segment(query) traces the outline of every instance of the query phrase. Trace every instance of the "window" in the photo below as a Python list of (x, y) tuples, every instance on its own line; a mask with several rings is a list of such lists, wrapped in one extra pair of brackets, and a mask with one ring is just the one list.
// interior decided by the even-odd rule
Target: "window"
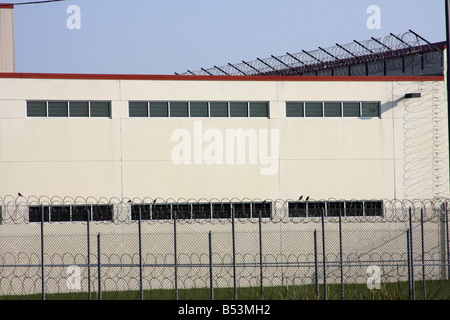
[(380, 107), (378, 102), (363, 102), (361, 107), (362, 113), (362, 117), (379, 117), (380, 112), (379, 107)]
[(269, 106), (268, 102), (260, 101), (253, 101), (251, 102), (243, 101), (163, 101), (129, 101), (129, 117), (203, 117), (252, 117), (269, 118)]
[(192, 204), (192, 218), (195, 219), (210, 219), (211, 217), (211, 204), (209, 203), (195, 203), (197, 204)]
[(111, 109), (109, 101), (61, 101), (31, 100), (27, 102), (27, 117), (53, 117), (57, 118), (62, 117), (111, 117)]
[(340, 117), (342, 116), (341, 111), (341, 103), (339, 102), (324, 102), (324, 116), (327, 117)]
[(89, 117), (89, 102), (87, 101), (70, 101), (69, 104), (69, 111), (70, 117)]
[(188, 117), (188, 103), (186, 102), (170, 102), (170, 117)]
[(90, 104), (90, 116), (93, 117), (110, 117), (110, 103), (108, 102), (97, 102), (91, 101)]
[(379, 200), (364, 201), (356, 200), (350, 201), (300, 201), (288, 202), (288, 213), (289, 217), (321, 217), (323, 212), (325, 217), (339, 217), (339, 215), (348, 217), (375, 216), (383, 216), (383, 202)]
[(322, 103), (320, 102), (305, 102), (305, 117), (321, 117), (323, 116)]
[(354, 102), (350, 101), (344, 102), (318, 102), (286, 101), (286, 117), (380, 117), (380, 102)]
[(304, 115), (303, 102), (286, 102), (286, 117), (304, 117)]
[(250, 117), (261, 117), (268, 118), (269, 114), (268, 113), (268, 103), (266, 102), (251, 102), (249, 103), (250, 113)]
[(132, 101), (134, 102), (129, 102), (129, 116), (132, 117), (149, 117), (148, 102)]
[(259, 218), (260, 212), (262, 218), (271, 218), (272, 204), (271, 202), (237, 202), (233, 203), (185, 203), (163, 204), (131, 204), (131, 220), (139, 220), (139, 212), (141, 216), (141, 220), (169, 220), (174, 218), (176, 213), (177, 219), (231, 219), (232, 215), (232, 210), (234, 209), (235, 218)]
[(210, 102), (210, 116), (213, 117), (228, 117), (228, 103), (226, 102)]
[(30, 117), (47, 117), (47, 106), (46, 101), (27, 101), (27, 116)]
[(360, 103), (358, 102), (343, 102), (343, 116), (346, 117), (360, 117)]
[(168, 103), (166, 102), (150, 102), (150, 117), (168, 117)]
[(68, 102), (64, 101), (49, 101), (48, 104), (48, 116), (51, 117), (68, 117)]
[(190, 116), (193, 117), (207, 117), (209, 116), (208, 111), (208, 102), (190, 102)]
[(50, 206), (46, 205), (40, 206), (29, 206), (29, 222), (42, 222), (42, 215), (44, 215), (44, 222), (59, 222), (82, 221), (88, 221), (88, 217), (90, 217), (90, 221), (113, 221), (113, 205), (103, 204), (105, 205), (54, 205)]
[(245, 102), (230, 102), (230, 117), (247, 117), (248, 115), (248, 104)]

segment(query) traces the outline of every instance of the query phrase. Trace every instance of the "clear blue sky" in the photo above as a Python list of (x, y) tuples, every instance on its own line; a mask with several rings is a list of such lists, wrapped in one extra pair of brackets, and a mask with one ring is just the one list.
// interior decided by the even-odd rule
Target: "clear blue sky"
[[(445, 41), (445, 31), (444, 0), (273, 0), (70, 0), (54, 3), (15, 6), (16, 72), (156, 74), (171, 74), (223, 65), (284, 54), (329, 47), (336, 43), (345, 44), (357, 40), (362, 40), (413, 30), (431, 42)], [(70, 5), (77, 5), (80, 9), (81, 29), (68, 29), (65, 22), (72, 15), (65, 12)], [(366, 11), (371, 4), (380, 7), (380, 29), (369, 29), (366, 23), (370, 15)], [(10, 1), (16, 3), (24, 1)]]

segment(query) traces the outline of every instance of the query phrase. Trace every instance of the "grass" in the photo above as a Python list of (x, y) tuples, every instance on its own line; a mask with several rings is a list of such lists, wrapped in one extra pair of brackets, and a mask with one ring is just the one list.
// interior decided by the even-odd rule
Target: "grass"
[[(382, 283), (379, 289), (368, 289), (366, 284), (344, 284), (344, 300), (410, 300), (409, 293), (408, 282), (394, 282), (392, 283)], [(268, 300), (324, 300), (324, 289), (323, 285), (319, 285), (319, 297), (316, 296), (316, 289), (314, 285), (297, 285), (293, 286), (284, 286), (264, 287), (263, 293), (264, 293), (263, 299)], [(430, 280), (425, 282), (426, 288), (426, 300), (450, 300), (450, 280)], [(194, 289), (178, 289), (178, 299), (183, 300), (210, 300), (210, 288), (196, 288)], [(143, 290), (143, 296), (144, 300), (176, 300), (175, 291), (172, 289), (156, 289), (154, 290)], [(110, 291), (102, 292), (102, 299), (107, 300), (140, 300), (140, 293), (137, 289), (136, 291)], [(45, 298), (48, 300), (88, 300), (88, 292), (72, 292), (70, 293), (46, 294)], [(239, 300), (261, 300), (261, 291), (259, 287), (245, 287), (243, 288), (237, 288), (237, 296)], [(234, 300), (234, 288), (214, 288), (214, 299), (219, 300)], [(341, 284), (327, 284), (327, 300), (341, 300)], [(1, 300), (38, 300), (42, 299), (42, 294), (33, 294), (31, 295), (15, 295), (1, 296)], [(415, 282), (415, 300), (423, 300), (423, 282)], [(98, 292), (91, 292), (91, 299), (96, 300), (98, 297)]]

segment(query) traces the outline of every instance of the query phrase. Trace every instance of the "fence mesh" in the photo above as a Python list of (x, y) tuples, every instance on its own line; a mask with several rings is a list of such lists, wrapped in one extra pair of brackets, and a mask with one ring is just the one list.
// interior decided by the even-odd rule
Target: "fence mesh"
[(326, 200), (212, 199), (206, 200), (120, 199), (9, 197), (0, 198), (1, 213), (0, 236), (0, 299), (450, 299), (450, 281), (449, 236), (447, 199), (429, 200), (385, 200), (355, 201), (330, 199)]

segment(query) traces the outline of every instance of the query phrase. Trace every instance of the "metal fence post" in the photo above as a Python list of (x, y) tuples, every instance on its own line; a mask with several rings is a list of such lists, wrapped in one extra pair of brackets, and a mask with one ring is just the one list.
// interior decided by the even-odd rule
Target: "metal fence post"
[(262, 214), (260, 209), (259, 212), (259, 245), (260, 265), (260, 296), (261, 300), (264, 299), (263, 286), (263, 263), (262, 244)]
[(426, 300), (426, 283), (425, 264), (425, 257), (424, 238), (424, 226), (423, 211), (423, 207), (421, 210), (421, 236), (422, 256), (422, 272), (423, 292), (423, 299)]
[(318, 272), (318, 261), (317, 242), (317, 231), (315, 228), (314, 233), (314, 261), (315, 273), (315, 277), (314, 282), (315, 280), (316, 295), (316, 299), (319, 299), (319, 291)]
[(340, 256), (340, 267), (341, 287), (341, 299), (344, 300), (344, 284), (343, 265), (343, 255), (342, 236), (342, 222), (341, 220), (342, 210), (339, 210), (339, 236)]
[(447, 249), (447, 269), (448, 267), (447, 274), (447, 279), (450, 279), (450, 248), (449, 229), (449, 221), (448, 206), (448, 202), (446, 202), (445, 206), (445, 210), (446, 228)]
[(143, 294), (143, 275), (142, 256), (142, 231), (141, 227), (142, 215), (141, 209), (142, 211), (142, 206), (139, 206), (139, 210), (138, 229), (138, 243), (139, 249), (138, 247), (139, 253), (139, 275), (140, 295), (140, 299), (142, 300), (144, 299)]
[(177, 275), (178, 271), (177, 258), (177, 231), (176, 227), (177, 219), (177, 212), (175, 209), (173, 215), (174, 224), (174, 228), (173, 233), (174, 233), (173, 237), (174, 243), (174, 277), (175, 295), (175, 299), (178, 300), (178, 284)]
[(208, 238), (209, 246), (209, 267), (210, 285), (210, 299), (213, 300), (214, 300), (214, 296), (213, 279), (213, 273), (212, 254), (212, 235), (210, 230), (209, 232)]
[(327, 289), (326, 270), (326, 257), (325, 238), (325, 234), (324, 215), (324, 209), (322, 209), (322, 235), (323, 253), (323, 272), (324, 280), (323, 278), (324, 288), (324, 300), (327, 300)]
[(409, 211), (409, 223), (410, 229), (409, 227), (410, 233), (409, 231), (410, 240), (409, 238), (410, 244), (410, 252), (411, 252), (410, 257), (411, 263), (410, 261), (411, 277), (411, 296), (412, 300), (415, 300), (415, 292), (414, 273), (414, 264), (413, 245), (413, 238), (412, 219), (412, 211), (410, 206)]
[(90, 209), (89, 207), (87, 210), (87, 256), (87, 268), (88, 280), (87, 278), (88, 284), (88, 299), (91, 300), (91, 273), (90, 254), (90, 222), (91, 218)]
[(409, 297), (411, 300), (411, 295), (412, 293), (411, 288), (412, 290), (411, 281), (411, 277), (410, 258), (410, 230), (408, 229), (406, 230), (407, 242), (407, 265), (408, 277), (409, 293)]
[(44, 224), (45, 218), (44, 207), (45, 206), (41, 205), (41, 287), (42, 293), (41, 291), (42, 296), (42, 300), (45, 300), (45, 271), (44, 267), (45, 263), (44, 258)]
[(231, 211), (232, 217), (232, 248), (233, 268), (233, 276), (234, 296), (234, 300), (237, 300), (237, 293), (236, 274), (236, 259), (235, 240), (235, 213), (234, 206), (232, 206), (232, 213)]
[(102, 300), (101, 280), (101, 252), (100, 233), (98, 233), (97, 236), (97, 248), (98, 254), (97, 258), (98, 276), (98, 300)]

